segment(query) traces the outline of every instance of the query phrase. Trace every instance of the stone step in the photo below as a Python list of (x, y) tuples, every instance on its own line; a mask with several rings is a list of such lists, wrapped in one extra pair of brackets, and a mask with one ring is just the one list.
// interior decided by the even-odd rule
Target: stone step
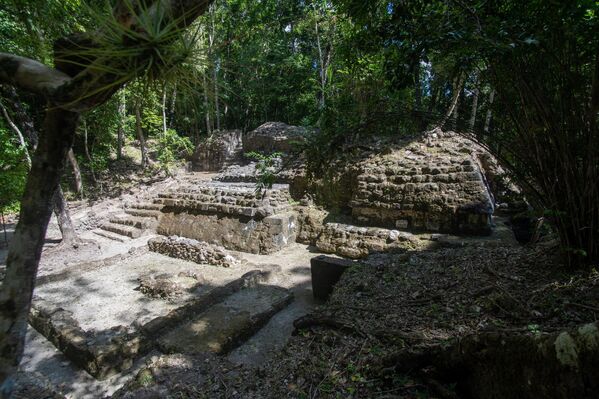
[(372, 253), (382, 252), (416, 250), (421, 243), (419, 239), (412, 233), (401, 231), (375, 227), (367, 227), (338, 223), (326, 223), (320, 230), (314, 245), (323, 253), (331, 253), (353, 259), (363, 258)]
[(112, 232), (100, 229), (96, 229), (92, 231), (92, 232), (97, 235), (110, 240), (119, 242), (123, 243), (124, 242), (130, 241), (130, 238), (119, 234), (113, 233)]
[(289, 291), (280, 287), (265, 285), (258, 285), (254, 287), (246, 288), (230, 296), (225, 300), (209, 309), (190, 321), (176, 328), (158, 340), (159, 349), (167, 353), (183, 353), (188, 354), (208, 352), (223, 354), (235, 348), (249, 338), (263, 326), (274, 315), (289, 304), (293, 299), (293, 294)]
[(109, 221), (110, 223), (123, 225), (130, 226), (140, 229), (144, 230), (148, 229), (152, 229), (156, 227), (157, 223), (156, 219), (148, 217), (141, 217), (129, 215), (124, 216), (118, 216), (110, 218)]
[(130, 226), (123, 225), (109, 222), (104, 223), (99, 227), (103, 230), (118, 234), (132, 238), (138, 238), (142, 235), (143, 231), (140, 229)]
[(132, 209), (151, 210), (157, 210), (157, 211), (161, 210), (162, 206), (161, 205), (154, 202), (144, 202), (142, 203), (134, 203), (126, 204), (125, 208), (128, 209)]
[(134, 208), (126, 208), (124, 212), (132, 216), (145, 217), (157, 219), (160, 217), (161, 213), (159, 210), (153, 210)]

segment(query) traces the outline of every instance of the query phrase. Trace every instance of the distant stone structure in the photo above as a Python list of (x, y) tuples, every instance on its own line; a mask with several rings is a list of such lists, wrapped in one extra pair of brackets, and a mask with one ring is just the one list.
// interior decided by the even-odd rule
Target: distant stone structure
[(243, 136), (243, 150), (245, 153), (253, 151), (269, 154), (274, 152), (289, 153), (293, 151), (293, 143), (303, 141), (308, 132), (307, 128), (289, 125), (279, 122), (266, 122), (254, 130), (248, 133)]
[(242, 142), (242, 132), (239, 130), (226, 131), (216, 132), (212, 135), (201, 142), (196, 148), (191, 158), (192, 166), (192, 171), (219, 171), (223, 168), (231, 164), (236, 162), (241, 152)]

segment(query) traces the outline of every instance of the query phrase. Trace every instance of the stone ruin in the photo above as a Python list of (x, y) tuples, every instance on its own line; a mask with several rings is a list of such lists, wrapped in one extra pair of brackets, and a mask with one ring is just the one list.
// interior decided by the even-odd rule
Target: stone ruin
[[(124, 241), (142, 239), (153, 232), (162, 236), (148, 240), (149, 252), (90, 267), (86, 278), (76, 284), (95, 284), (101, 271), (118, 274), (121, 279), (90, 290), (90, 302), (96, 296), (117, 298), (132, 305), (142, 303), (149, 307), (138, 313), (122, 314), (116, 327), (115, 315), (106, 314), (103, 326), (97, 326), (81, 308), (60, 300), (62, 277), (38, 284), (30, 323), (74, 361), (97, 378), (128, 368), (135, 359), (155, 348), (168, 352), (211, 350), (218, 353), (226, 352), (245, 339), (293, 299), (287, 290), (263, 284), (266, 276), (258, 270), (249, 271), (227, 252), (231, 250), (259, 254), (271, 254), (294, 242), (312, 245), (317, 251), (357, 259), (379, 252), (416, 250), (434, 242), (431, 233), (487, 234), (492, 231), (495, 200), (490, 188), (502, 179), (491, 156), (477, 145), (456, 134), (437, 131), (421, 137), (378, 141), (343, 151), (320, 176), (309, 177), (300, 159), (277, 177), (280, 181), (270, 189), (257, 192), (255, 170), (244, 177), (230, 171), (248, 164), (238, 155), (251, 151), (286, 151), (307, 131), (277, 123), (268, 123), (243, 137), (237, 132), (223, 133), (198, 147), (195, 168), (222, 171), (214, 182), (188, 176), (178, 186), (142, 202), (126, 205), (122, 214), (109, 218), (97, 232), (107, 238)], [(240, 164), (227, 167), (229, 161)], [(206, 264), (220, 266), (207, 269)]]
[(149, 250), (155, 252), (175, 258), (187, 260), (200, 264), (205, 264), (225, 267), (229, 267), (239, 261), (229, 254), (224, 248), (209, 244), (205, 242), (187, 238), (175, 236), (161, 237), (153, 238), (148, 241)]
[[(398, 138), (375, 138), (366, 143), (344, 149), (317, 178), (308, 176), (302, 157), (289, 158), (287, 153), (293, 150), (293, 142), (301, 141), (308, 133), (307, 129), (269, 121), (243, 136), (237, 131), (219, 133), (198, 146), (196, 154), (203, 154), (196, 164), (201, 169), (223, 167), (212, 182), (197, 180), (160, 194), (149, 203), (132, 205), (125, 210), (128, 215), (111, 219), (104, 229), (134, 238), (143, 233), (142, 228), (153, 230), (162, 235), (183, 237), (233, 250), (262, 254), (272, 253), (295, 241), (312, 245), (324, 252), (355, 258), (363, 257), (373, 252), (416, 249), (423, 243), (412, 234), (431, 233), (486, 235), (492, 233), (495, 199), (491, 189), (505, 186), (505, 178), (493, 157), (480, 146), (455, 133), (437, 130), (421, 136)], [(255, 162), (249, 162), (240, 155), (252, 151), (265, 153), (280, 152), (284, 154), (276, 169), (277, 185), (262, 193), (256, 192), (255, 183), (258, 179)], [(196, 251), (170, 241), (161, 243), (163, 253), (190, 258), (206, 251)], [(291, 204), (316, 204), (324, 212), (317, 212), (314, 206), (303, 207)], [(229, 166), (222, 160), (226, 158), (235, 163)], [(211, 148), (222, 149), (215, 152)]]
[(309, 197), (322, 206), (340, 209), (354, 224), (402, 231), (483, 235), (490, 234), (493, 226), (492, 217), (495, 206), (495, 200), (488, 183), (489, 176), (497, 181), (502, 177), (493, 175), (494, 170), (484, 169), (480, 155), (485, 154), (485, 163), (489, 163), (489, 154), (476, 144), (454, 133), (434, 132), (425, 137), (375, 143), (369, 147), (361, 148), (346, 156), (345, 160), (333, 160), (327, 173), (316, 179), (304, 179), (292, 192)]
[(297, 126), (293, 126), (278, 122), (267, 122), (243, 136), (243, 148), (244, 152), (258, 152), (268, 154), (276, 152), (287, 154), (294, 152), (294, 144), (303, 142), (308, 132), (306, 128)]
[(393, 149), (390, 153), (371, 156), (360, 165), (360, 171), (356, 179), (356, 187), (349, 204), (355, 221), (363, 225), (372, 225), (416, 231), (451, 232), (474, 234), (490, 234), (494, 207), (493, 195), (487, 184), (484, 171), (476, 156), (473, 143), (456, 135), (446, 135), (441, 138), (430, 138), (425, 142), (414, 142), (402, 148)]
[(218, 171), (238, 161), (241, 154), (242, 144), (242, 132), (239, 130), (232, 130), (228, 131), (218, 131), (198, 144), (191, 158), (192, 171)]
[(162, 213), (157, 229), (158, 233), (164, 235), (177, 235), (222, 246), (228, 249), (260, 254), (268, 254), (279, 250), (295, 240), (296, 223), (289, 193), (285, 187), (276, 186), (264, 192), (257, 192), (254, 184), (236, 183), (204, 182), (200, 185), (183, 188), (160, 194), (155, 201), (163, 206)]

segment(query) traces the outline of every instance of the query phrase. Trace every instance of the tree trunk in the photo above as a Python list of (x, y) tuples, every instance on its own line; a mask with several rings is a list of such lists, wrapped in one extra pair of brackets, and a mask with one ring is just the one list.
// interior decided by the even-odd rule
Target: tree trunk
[(166, 107), (167, 101), (167, 96), (166, 85), (163, 89), (162, 98), (162, 111), (163, 129), (163, 133), (166, 137), (167, 131), (167, 111)]
[(455, 96), (455, 101), (453, 107), (453, 112), (451, 116), (452, 122), (452, 129), (457, 132), (458, 128), (459, 112), (460, 105), (460, 101), (463, 88), (463, 79), (461, 75), (457, 79), (454, 85), (454, 89), (456, 93)]
[[(87, 124), (85, 119), (83, 119), (84, 144), (84, 149), (86, 157), (88, 161), (93, 184), (96, 185), (98, 181), (97, 180), (93, 164), (93, 160), (90, 153), (89, 149), (88, 140), (88, 133)], [(118, 151), (117, 153), (117, 158), (118, 156)], [(120, 147), (119, 150), (120, 152)]]
[(474, 132), (476, 121), (476, 116), (478, 109), (479, 94), (478, 79), (478, 75), (475, 75), (473, 95), (473, 99), (471, 111), (471, 116), (469, 122), (469, 132)]
[[(216, 126), (216, 130), (220, 131), (221, 127), (220, 114), (219, 98), (218, 81), (218, 70), (217, 68), (218, 64), (215, 58), (213, 61), (213, 74), (214, 96), (214, 105)], [(209, 40), (210, 44), (210, 53), (213, 54), (213, 50), (215, 37), (216, 33), (214, 12), (216, 8), (212, 5), (210, 15), (211, 13), (211, 32)]]
[(15, 122), (19, 126), (22, 133), (33, 151), (37, 148), (38, 142), (38, 134), (32, 119), (25, 109), (18, 96), (15, 88), (11, 86), (0, 86), (2, 94), (12, 106), (12, 110)]
[(14, 384), (14, 377), (23, 353), (27, 322), (38, 267), (48, 223), (52, 212), (54, 196), (66, 162), (66, 157), (74, 137), (79, 115), (50, 105), (44, 123), (44, 133), (40, 140), (27, 181), (21, 205), (19, 222), (9, 245), (6, 273), (0, 294), (0, 382), (0, 397), (9, 398)]
[(32, 163), (30, 155), (23, 135), (20, 130), (12, 120), (3, 104), (0, 101), (0, 108), (9, 126), (15, 133), (18, 136), (21, 147), (24, 151), (28, 167), (31, 168)]
[(325, 100), (326, 77), (326, 67), (324, 64), (324, 58), (321, 41), (319, 28), (318, 19), (316, 19), (315, 24), (315, 29), (317, 42), (317, 46), (319, 57), (320, 71), (319, 75), (320, 79), (320, 90), (319, 109), (323, 110), (326, 104), (325, 105), (326, 98)]
[(176, 85), (173, 91), (173, 92), (170, 104), (169, 115), (169, 127), (173, 129), (175, 117), (175, 113), (177, 94), (177, 90)]
[[(78, 162), (71, 147), (68, 153), (68, 160), (72, 167), (75, 181), (75, 190), (77, 194), (83, 196), (83, 182), (80, 168)], [(62, 194), (62, 189), (61, 192)]]
[[(126, 104), (125, 99), (123, 93), (119, 97), (118, 109), (119, 121), (117, 133), (117, 160), (122, 159), (122, 150), (124, 138), (124, 131), (123, 124), (125, 123), (126, 111)], [(87, 128), (86, 131), (86, 138), (87, 136)], [(90, 160), (89, 154), (87, 154)]]
[(219, 101), (218, 75), (217, 68), (217, 67), (215, 63), (213, 71), (214, 87), (214, 100), (215, 110), (216, 126), (216, 130), (219, 131), (221, 130), (220, 108)]
[(77, 241), (77, 236), (68, 210), (68, 206), (63, 194), (62, 188), (58, 184), (54, 197), (54, 213), (57, 218), (58, 223), (62, 236), (62, 245), (74, 245)]
[(487, 111), (486, 114), (484, 128), (484, 133), (487, 137), (490, 131), (490, 127), (492, 116), (492, 107), (494, 100), (495, 94), (495, 90), (493, 89), (490, 94)]
[(210, 110), (208, 98), (208, 91), (207, 80), (205, 74), (203, 74), (204, 97), (205, 115), (207, 134), (210, 135), (212, 134), (210, 115)]
[(141, 159), (141, 165), (142, 169), (145, 169), (147, 165), (147, 156), (145, 140), (141, 123), (141, 108), (138, 100), (135, 105), (135, 109), (136, 129), (138, 139), (140, 143)]
[(452, 115), (457, 123), (457, 115), (456, 110), (460, 95), (462, 90), (463, 84), (463, 79), (460, 73), (460, 76), (457, 82), (457, 86), (458, 87), (454, 86), (454, 91), (452, 101), (450, 106), (446, 114), (443, 119), (437, 127), (442, 129)]
[(414, 68), (414, 104), (415, 102), (414, 108), (417, 113), (421, 111), (422, 105), (422, 91), (421, 76), (420, 78), (421, 72), (421, 66), (420, 64), (421, 60), (420, 55)]

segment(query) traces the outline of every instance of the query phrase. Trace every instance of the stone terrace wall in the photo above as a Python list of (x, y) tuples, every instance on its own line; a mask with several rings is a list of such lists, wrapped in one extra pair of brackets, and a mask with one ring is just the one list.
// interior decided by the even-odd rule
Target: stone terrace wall
[(494, 172), (483, 169), (480, 160), (484, 157), (486, 165), (490, 156), (478, 145), (454, 133), (436, 131), (425, 136), (397, 141), (381, 140), (344, 151), (335, 159), (331, 160), (330, 166), (319, 178), (301, 182), (303, 187), (292, 184), (291, 192), (309, 196), (324, 208), (337, 209), (351, 216), (354, 224), (404, 230), (480, 234), (488, 234), (491, 230), (491, 216), (494, 210), (494, 200), (485, 175)]
[(163, 235), (176, 235), (223, 246), (227, 249), (266, 254), (280, 250), (289, 243), (295, 241), (295, 215), (292, 211), (288, 189), (277, 186), (263, 194), (255, 192), (255, 186), (251, 184), (241, 184), (206, 183), (199, 187), (183, 189), (173, 192), (160, 194), (158, 201), (164, 205), (157, 232)]
[(386, 226), (403, 229), (434, 231), (453, 231), (482, 234), (490, 232), (492, 214), (494, 207), (492, 197), (475, 154), (474, 145), (456, 135), (449, 135), (442, 138), (431, 138), (427, 143), (417, 142), (385, 155), (374, 156), (364, 163), (362, 172), (357, 179), (357, 188), (350, 203), (354, 219), (361, 224)]
[(192, 164), (193, 171), (219, 171), (225, 166), (230, 158), (235, 156), (237, 151), (239, 151), (242, 141), (242, 132), (238, 130), (217, 132), (213, 135), (202, 142), (197, 146), (191, 158)]

